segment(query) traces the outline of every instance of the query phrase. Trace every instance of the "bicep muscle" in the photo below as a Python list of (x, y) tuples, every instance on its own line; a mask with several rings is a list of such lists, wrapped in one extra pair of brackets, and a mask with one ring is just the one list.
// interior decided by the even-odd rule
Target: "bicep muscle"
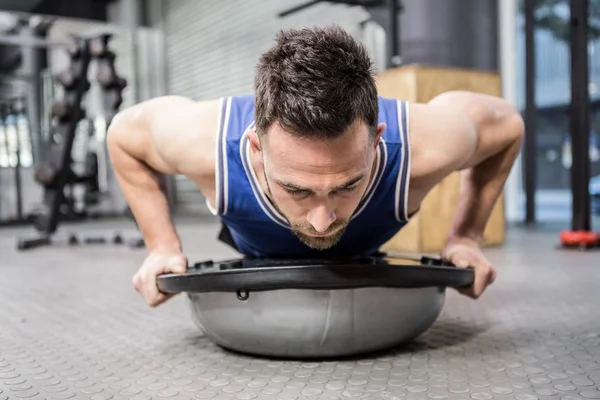
[(519, 113), (507, 102), (500, 98), (484, 94), (460, 91), (442, 93), (426, 104), (411, 105), (411, 139), (413, 143), (415, 166), (413, 173), (416, 178), (423, 177), (427, 186), (430, 180), (434, 184), (452, 172), (473, 167), (506, 149), (516, 140), (515, 136), (520, 130), (515, 128), (521, 121)]

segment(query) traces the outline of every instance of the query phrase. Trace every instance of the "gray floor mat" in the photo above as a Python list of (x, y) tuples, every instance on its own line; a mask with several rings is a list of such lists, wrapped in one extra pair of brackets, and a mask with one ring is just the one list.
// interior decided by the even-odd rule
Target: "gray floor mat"
[[(436, 324), (424, 336), (404, 347), (358, 359), (327, 360), (323, 362), (263, 359), (229, 352), (209, 342), (193, 324), (181, 296), (156, 309), (149, 309), (131, 287), (131, 278), (143, 258), (144, 252), (111, 246), (67, 248), (49, 247), (18, 254), (13, 245), (19, 230), (2, 230), (0, 234), (0, 399), (240, 399), (380, 399), (569, 400), (600, 399), (600, 253), (555, 250), (556, 234), (512, 230), (507, 245), (486, 251), (499, 273), (497, 282), (476, 302), (449, 290), (446, 305)], [(214, 241), (216, 226), (210, 224), (195, 228), (187, 225), (180, 231), (191, 259), (231, 256), (229, 251)]]

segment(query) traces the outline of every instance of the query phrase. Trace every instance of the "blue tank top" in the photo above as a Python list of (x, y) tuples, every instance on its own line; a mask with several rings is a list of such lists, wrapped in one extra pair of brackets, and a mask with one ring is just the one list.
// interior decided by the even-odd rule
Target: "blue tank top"
[(210, 210), (228, 227), (235, 243), (242, 254), (257, 257), (344, 257), (377, 253), (382, 245), (392, 238), (408, 221), (407, 203), (410, 165), (410, 147), (408, 129), (408, 102), (379, 97), (379, 121), (388, 124), (379, 144), (374, 177), (339, 242), (328, 250), (314, 250), (302, 243), (291, 231), (287, 221), (276, 209), (262, 190), (254, 170), (251, 166), (249, 141), (247, 136), (254, 123), (254, 96), (222, 97), (219, 128), (216, 143), (216, 198), (214, 206), (209, 205)]

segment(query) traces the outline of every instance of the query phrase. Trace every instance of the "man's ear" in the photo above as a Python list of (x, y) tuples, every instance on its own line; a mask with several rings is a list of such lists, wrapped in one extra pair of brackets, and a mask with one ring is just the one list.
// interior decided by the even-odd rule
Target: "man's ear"
[(249, 138), (251, 152), (254, 154), (256, 153), (260, 153), (262, 150), (261, 142), (255, 129), (253, 129), (248, 132), (248, 140)]
[(377, 147), (379, 144), (381, 137), (385, 131), (387, 127), (386, 123), (383, 122), (378, 124), (376, 134), (374, 143), (374, 147)]

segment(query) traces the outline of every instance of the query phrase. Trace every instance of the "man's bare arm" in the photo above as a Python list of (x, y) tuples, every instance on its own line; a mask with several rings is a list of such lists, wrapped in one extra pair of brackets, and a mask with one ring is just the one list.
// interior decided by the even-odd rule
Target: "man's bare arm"
[(149, 251), (163, 250), (172, 251), (181, 251), (181, 244), (172, 221), (166, 196), (161, 187), (160, 178), (162, 174), (182, 174), (192, 179), (201, 186), (207, 196), (214, 187), (214, 179), (211, 179), (214, 168), (214, 134), (217, 128), (218, 108), (218, 101), (196, 102), (179, 96), (166, 96), (149, 100), (121, 111), (113, 120), (108, 130), (107, 144), (113, 168), (124, 195), (137, 222)]
[(503, 99), (478, 93), (456, 91), (442, 94), (425, 105), (414, 105), (412, 115), (415, 122), (411, 129), (414, 133), (411, 138), (413, 142), (415, 163), (414, 170), (415, 190), (425, 192), (446, 176), (455, 171), (461, 171), (461, 182), (457, 209), (448, 237), (468, 237), (479, 242), (482, 238), (485, 227), (521, 147), (524, 131), (524, 124), (518, 111)]

